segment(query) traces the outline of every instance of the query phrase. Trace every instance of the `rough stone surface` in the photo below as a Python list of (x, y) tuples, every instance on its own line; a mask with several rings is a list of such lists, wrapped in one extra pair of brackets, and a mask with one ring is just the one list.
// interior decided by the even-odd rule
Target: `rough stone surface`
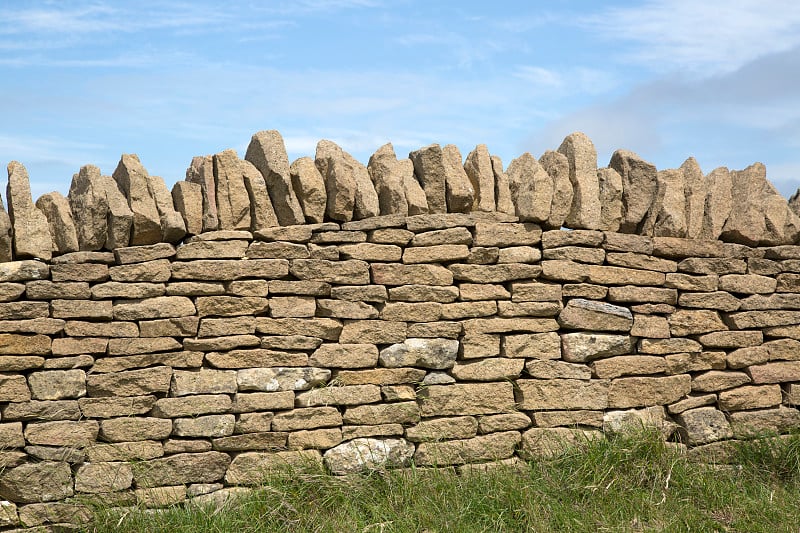
[(288, 159), (282, 136), (275, 130), (259, 131), (253, 135), (245, 155), (245, 160), (251, 163), (263, 176), (278, 223), (282, 226), (305, 223), (305, 218), (301, 205), (296, 195)]
[(25, 258), (30, 257), (48, 260), (52, 257), (53, 241), (50, 233), (48, 221), (44, 213), (34, 205), (31, 195), (31, 190), (27, 171), (21, 163), (13, 161), (7, 165), (8, 177), (7, 191), (8, 213), (13, 228), (14, 242), (14, 254), (16, 258)]
[(506, 172), (508, 176), (510, 191), (516, 214), (521, 220), (542, 223), (549, 221), (551, 207), (553, 199), (553, 179), (532, 155), (527, 152), (511, 161)]
[(367, 471), (381, 470), (390, 467), (408, 466), (414, 454), (414, 445), (403, 439), (391, 439), (357, 438), (330, 449), (324, 454), (323, 459), (326, 465), (331, 472), (339, 475)]
[(558, 151), (567, 157), (569, 168), (569, 176), (574, 192), (571, 209), (564, 223), (569, 227), (575, 229), (599, 229), (601, 224), (601, 210), (599, 185), (597, 173), (597, 154), (594, 146), (590, 139), (583, 133), (577, 132), (567, 136), (559, 147)]

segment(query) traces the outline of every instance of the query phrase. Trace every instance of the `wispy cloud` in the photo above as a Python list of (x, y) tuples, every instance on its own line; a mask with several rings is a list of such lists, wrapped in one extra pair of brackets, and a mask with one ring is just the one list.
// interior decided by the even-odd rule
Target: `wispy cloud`
[(650, 0), (629, 6), (608, 8), (578, 21), (584, 29), (597, 32), (612, 41), (628, 41), (632, 46), (624, 57), (656, 71), (684, 70), (698, 74), (729, 72), (763, 55), (790, 49), (800, 43), (800, 4), (795, 0), (703, 0)]

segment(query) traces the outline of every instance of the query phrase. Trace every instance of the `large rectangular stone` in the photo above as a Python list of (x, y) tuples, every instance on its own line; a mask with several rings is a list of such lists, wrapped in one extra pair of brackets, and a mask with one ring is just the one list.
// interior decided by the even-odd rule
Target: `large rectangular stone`
[(513, 385), (509, 382), (467, 384), (433, 385), (423, 388), (418, 394), (421, 415), (426, 417), (433, 416), (464, 415), (480, 415), (511, 412), (516, 409)]
[(765, 384), (789, 382), (795, 382), (800, 381), (800, 360), (796, 361), (781, 361), (758, 365), (754, 365), (747, 368), (747, 371), (755, 384)]
[(170, 280), (170, 262), (166, 259), (157, 260), (127, 265), (114, 266), (109, 268), (109, 275), (113, 282), (145, 282), (162, 283)]
[(50, 304), (47, 302), (37, 302), (20, 301), (14, 302), (0, 303), (0, 320), (18, 320), (25, 319), (48, 318), (50, 315)]
[(171, 395), (177, 397), (200, 394), (229, 394), (237, 392), (236, 372), (231, 370), (216, 370), (202, 369), (199, 371), (189, 371), (175, 370), (171, 382)]
[(410, 285), (427, 285), (448, 286), (453, 284), (453, 275), (451, 271), (440, 265), (410, 265), (387, 263), (388, 264), (379, 263), (370, 266), (372, 281), (374, 284), (391, 286)]
[(301, 280), (315, 281), (347, 285), (365, 285), (369, 283), (369, 264), (363, 261), (357, 260), (333, 261), (321, 259), (295, 259), (291, 261), (290, 271), (292, 275)]
[(237, 260), (198, 260), (185, 263), (177, 262), (172, 264), (172, 279), (206, 280), (211, 281), (227, 281), (248, 278), (272, 279), (287, 276), (289, 272), (289, 262), (284, 259), (252, 259), (247, 261)]
[[(339, 340), (343, 327), (341, 321), (328, 318), (277, 318), (255, 317), (256, 331), (261, 334), (272, 335), (300, 335), (316, 337), (326, 340), (333, 341)], [(402, 327), (405, 328), (404, 322)], [(344, 340), (340, 342), (348, 342)]]
[(673, 403), (688, 395), (691, 390), (691, 376), (684, 374), (666, 377), (642, 377), (620, 378), (612, 381), (608, 393), (608, 408), (620, 408), (643, 407), (657, 405), (663, 405)]
[(418, 407), (417, 402), (410, 401), (408, 402), (403, 402), (384, 404), (372, 404), (355, 406), (346, 408), (345, 412), (342, 418), (345, 424), (376, 425), (393, 423), (404, 424), (412, 424), (420, 421), (420, 407)]
[(609, 380), (552, 379), (544, 380), (528, 380), (522, 379), (517, 381), (519, 392), (518, 405), (521, 410), (573, 410), (577, 409), (600, 410), (608, 408)]
[(448, 267), (456, 280), (465, 281), (473, 283), (503, 283), (516, 280), (529, 280), (538, 278), (542, 271), (542, 266), (520, 263), (503, 263), (505, 264), (487, 265), (461, 264), (453, 264)]
[(71, 337), (137, 337), (139, 334), (139, 328), (135, 322), (96, 322), (88, 321), (70, 320), (65, 323), (64, 328), (64, 332)]
[(275, 431), (290, 431), (319, 428), (322, 427), (337, 427), (342, 425), (342, 417), (335, 407), (322, 406), (324, 407), (319, 407), (297, 408), (291, 411), (278, 413), (272, 420), (272, 429)]
[(92, 366), (91, 371), (97, 373), (102, 373), (117, 372), (154, 366), (168, 366), (174, 368), (199, 368), (202, 364), (204, 357), (203, 352), (183, 351), (175, 352), (157, 353), (127, 356), (106, 357), (97, 359)]
[(356, 344), (360, 343), (373, 344), (390, 344), (402, 342), (406, 339), (407, 325), (405, 322), (395, 322), (379, 320), (360, 320), (358, 321), (346, 321), (342, 329), (338, 341), (343, 344)]
[(489, 246), (504, 247), (524, 245), (535, 245), (542, 241), (542, 231), (539, 225), (531, 223), (502, 223), (476, 222), (474, 232), (474, 239), (473, 244), (476, 246)]
[(91, 374), (87, 376), (87, 390), (89, 395), (97, 397), (120, 396), (137, 396), (155, 393), (166, 393), (169, 389), (173, 370), (164, 366), (106, 374)]
[[(113, 305), (113, 315), (115, 320), (139, 320), (171, 318), (195, 315), (196, 310), (194, 304), (189, 298), (181, 296), (164, 296), (154, 298), (139, 300), (121, 301)], [(112, 302), (101, 302), (110, 304)]]
[(625, 285), (662, 286), (665, 281), (665, 274), (660, 272), (611, 266), (589, 265), (587, 268), (587, 279), (589, 282), (603, 285)]

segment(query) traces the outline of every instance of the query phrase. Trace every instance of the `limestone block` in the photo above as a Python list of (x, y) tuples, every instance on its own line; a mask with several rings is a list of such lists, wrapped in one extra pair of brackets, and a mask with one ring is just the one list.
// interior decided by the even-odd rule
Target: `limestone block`
[(630, 331), (633, 323), (633, 318), (629, 309), (605, 303), (582, 299), (574, 299), (569, 301), (559, 316), (559, 324), (563, 327), (571, 329), (584, 329), (596, 331)]
[(662, 405), (676, 402), (688, 394), (691, 389), (691, 378), (688, 374), (663, 377), (634, 377), (620, 378), (612, 380), (608, 393), (608, 407), (615, 408), (644, 407), (655, 405)]
[(186, 233), (190, 235), (197, 235), (203, 232), (203, 190), (200, 184), (187, 181), (178, 181), (174, 184), (171, 194), (174, 207), (183, 219)]
[(516, 214), (521, 220), (542, 223), (546, 223), (549, 219), (554, 190), (553, 180), (547, 172), (530, 153), (526, 152), (519, 157), (511, 161), (506, 172), (508, 176), (510, 191)]
[(25, 439), (27, 443), (35, 445), (74, 447), (85, 447), (92, 444), (97, 440), (99, 428), (98, 421), (63, 421), (35, 422), (28, 423), (25, 429)]
[(303, 224), (305, 219), (301, 205), (294, 190), (288, 158), (282, 137), (278, 131), (274, 130), (256, 132), (252, 137), (244, 159), (253, 164), (264, 178), (271, 202), (280, 225)]
[(687, 229), (686, 222), (686, 212), (685, 179), (682, 171), (677, 168), (658, 172), (656, 177), (657, 187), (655, 196), (648, 212), (640, 226), (640, 232), (645, 235), (664, 237), (685, 237)]
[(623, 202), (623, 220), (620, 226), (620, 231), (624, 233), (636, 233), (641, 223), (650, 209), (655, 199), (658, 187), (656, 167), (640, 158), (637, 154), (626, 150), (618, 150), (613, 154), (608, 166), (617, 171), (622, 178)]
[(600, 225), (600, 229), (607, 231), (618, 231), (622, 222), (623, 210), (622, 195), (623, 197), (623, 186), (622, 179), (618, 172), (612, 168), (602, 168), (597, 171), (601, 210)]
[(290, 167), (290, 173), (293, 190), (302, 209), (305, 220), (310, 223), (322, 223), (324, 219), (327, 199), (325, 180), (310, 157), (301, 157), (292, 163)]
[(214, 451), (200, 453), (182, 453), (132, 464), (135, 482), (138, 487), (154, 487), (178, 484), (203, 483), (211, 483), (223, 479), (232, 460), (228, 454)]
[(74, 221), (68, 200), (64, 196), (57, 192), (52, 192), (41, 196), (36, 202), (36, 207), (46, 216), (55, 251), (61, 254), (78, 251), (79, 247), (77, 234)]
[(435, 369), (441, 369), (452, 368), (457, 356), (459, 346), (458, 341), (447, 339), (434, 339), (410, 338), (401, 343), (392, 345), (380, 351), (379, 362), (382, 366), (392, 368), (412, 366)]
[(201, 185), (202, 203), (202, 231), (213, 231), (219, 229), (219, 223), (216, 196), (216, 184), (214, 176), (214, 169), (213, 156), (197, 156), (192, 159), (191, 163), (186, 172), (186, 181)]
[(271, 227), (278, 226), (278, 220), (270, 198), (265, 180), (261, 173), (248, 161), (241, 161), (244, 185), (247, 192), (250, 204), (251, 216), (250, 230), (254, 232)]
[(474, 202), (471, 210), (491, 212), (497, 210), (497, 205), (495, 191), (495, 177), (492, 165), (492, 161), (486, 144), (480, 144), (472, 151), (468, 155), (464, 164), (464, 168), (474, 191)]
[(76, 369), (72, 370), (54, 370), (33, 372), (27, 376), (32, 398), (36, 400), (48, 400), (75, 399), (86, 395), (86, 374), (83, 370)]
[(247, 230), (251, 228), (251, 212), (250, 199), (244, 181), (244, 166), (235, 151), (230, 149), (213, 155), (213, 165), (215, 185), (217, 214), (220, 230)]
[(323, 459), (326, 465), (331, 472), (338, 475), (367, 471), (381, 470), (391, 467), (401, 467), (409, 464), (414, 454), (414, 445), (402, 439), (391, 439), (357, 438), (330, 449), (324, 454)]
[(337, 221), (346, 222), (353, 219), (353, 215), (357, 185), (356, 179), (353, 175), (353, 170), (347, 163), (344, 156), (344, 151), (332, 141), (322, 140), (316, 146), (315, 164), (323, 178), (327, 195), (326, 208), (326, 216), (330, 219)]
[(52, 256), (53, 242), (50, 232), (47, 218), (41, 210), (34, 205), (31, 195), (30, 183), (27, 171), (21, 163), (13, 161), (7, 165), (8, 177), (7, 193), (8, 213), (13, 228), (14, 252), (15, 258), (25, 258), (29, 257), (50, 260)]
[[(390, 142), (379, 148), (369, 159), (368, 170), (378, 195), (381, 215), (399, 214), (405, 216), (409, 215), (409, 206), (406, 198), (405, 185), (407, 177), (405, 174), (408, 169), (406, 165), (397, 160), (393, 147)], [(412, 176), (413, 180), (413, 163), (412, 166)]]
[(447, 170), (445, 165), (443, 149), (437, 144), (433, 144), (410, 153), (409, 157), (413, 163), (415, 174), (425, 193), (429, 213), (447, 213), (448, 209), (446, 189)]
[(414, 424), (420, 421), (420, 409), (415, 401), (407, 401), (385, 404), (371, 404), (348, 407), (345, 411), (343, 418), (344, 424), (351, 424), (372, 425), (393, 423), (408, 424)]
[(686, 201), (685, 205), (686, 237), (693, 239), (701, 238), (703, 230), (703, 225), (707, 193), (707, 189), (706, 180), (698, 163), (693, 157), (689, 157), (680, 167), (684, 177), (684, 189)]
[(511, 196), (509, 181), (507, 175), (503, 170), (503, 164), (501, 158), (495, 155), (490, 156), (495, 185), (496, 212), (512, 215), (515, 215), (515, 208)]
[(608, 407), (609, 385), (609, 380), (557, 379), (521, 379), (516, 382), (519, 389), (518, 405), (521, 410), (539, 410), (604, 409)]
[(511, 431), (479, 436), (468, 439), (439, 442), (420, 443), (414, 456), (414, 460), (417, 465), (439, 466), (501, 460), (511, 457), (521, 440), (519, 432)]
[(100, 171), (97, 167), (88, 165), (81, 168), (78, 174), (73, 175), (68, 198), (75, 223), (76, 233), (80, 250), (100, 250), (105, 243), (108, 231), (107, 221), (108, 203), (104, 184), (101, 178)]
[(599, 229), (601, 221), (601, 210), (599, 188), (597, 173), (597, 155), (594, 146), (589, 138), (584, 133), (576, 132), (566, 137), (557, 151), (567, 157), (569, 168), (569, 177), (574, 191), (570, 212), (564, 224), (574, 229)]
[(237, 379), (238, 389), (244, 391), (251, 390), (269, 392), (292, 390), (306, 390), (325, 383), (330, 379), (331, 374), (330, 370), (313, 367), (274, 367), (272, 368), (248, 368), (237, 371)]
[(432, 385), (421, 390), (418, 394), (420, 405), (420, 412), (424, 417), (435, 416), (462, 415), (480, 415), (513, 412), (515, 408), (514, 393), (512, 383), (506, 382), (442, 385)]
[(668, 318), (671, 335), (678, 337), (727, 330), (728, 328), (721, 320), (717, 311), (711, 310), (685, 310), (681, 309), (672, 314)]
[(739, 372), (715, 370), (711, 370), (693, 377), (691, 386), (693, 391), (706, 392), (715, 392), (740, 386), (752, 382), (749, 376), (743, 372)]
[(539, 158), (539, 163), (550, 176), (553, 184), (553, 193), (550, 211), (546, 226), (550, 228), (561, 228), (564, 224), (571, 209), (574, 194), (573, 187), (570, 177), (570, 166), (567, 157), (562, 153), (548, 150)]
[(0, 497), (19, 503), (30, 503), (55, 501), (70, 497), (74, 494), (71, 470), (69, 464), (65, 462), (44, 461), (37, 463), (28, 463), (6, 470), (0, 478)]
[(149, 175), (135, 154), (123, 154), (112, 176), (118, 187), (127, 200), (128, 205), (133, 214), (132, 230), (130, 241), (131, 245), (153, 244), (161, 241), (162, 235), (161, 220), (149, 183)]
[(158, 176), (148, 176), (147, 181), (159, 215), (162, 231), (162, 240), (165, 242), (179, 242), (186, 234), (186, 226), (183, 217), (175, 208), (171, 194), (162, 178)]
[(98, 397), (119, 396), (137, 396), (155, 393), (166, 393), (169, 389), (172, 372), (171, 368), (162, 366), (144, 369), (133, 370), (106, 374), (91, 374), (87, 376), (87, 391), (90, 396)]

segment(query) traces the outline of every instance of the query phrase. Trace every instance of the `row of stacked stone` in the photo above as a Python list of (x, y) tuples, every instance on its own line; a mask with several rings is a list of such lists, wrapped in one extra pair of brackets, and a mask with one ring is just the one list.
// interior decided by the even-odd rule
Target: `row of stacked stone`
[(758, 163), (738, 172), (719, 167), (706, 176), (692, 157), (678, 169), (660, 171), (630, 151), (616, 150), (607, 168), (597, 168), (597, 153), (591, 141), (580, 132), (567, 136), (557, 151), (548, 151), (537, 161), (529, 152), (512, 161), (504, 171), (502, 161), (480, 144), (463, 160), (456, 146), (433, 144), (410, 153), (407, 159), (398, 160), (390, 143), (379, 148), (365, 166), (331, 141), (319, 141), (314, 160), (304, 156), (290, 165), (281, 135), (275, 130), (258, 132), (252, 138), (243, 160), (232, 150), (193, 159), (184, 180), (177, 182), (170, 193), (163, 179), (149, 174), (135, 155), (123, 155), (112, 176), (102, 176), (98, 168), (87, 164), (73, 178), (68, 197), (54, 191), (32, 202), (27, 172), (19, 162), (8, 164), (8, 215), (0, 208), (0, 262), (32, 257), (46, 259), (56, 254), (168, 242), (177, 243), (186, 236), (221, 230), (244, 230), (253, 232), (277, 226), (358, 220), (381, 215), (412, 215), (434, 213), (502, 212), (550, 228), (592, 229), (657, 236), (715, 239), (752, 245), (794, 244), (800, 234), (800, 220), (793, 210), (800, 201), (795, 198), (792, 209), (767, 180), (765, 167)]
[(71, 521), (89, 517), (70, 497), (91, 495), (117, 505), (155, 505), (193, 498), (219, 498), (260, 480), (263, 473), (280, 464), (322, 463), (336, 474), (385, 465), (468, 465), (554, 453), (562, 444), (645, 423), (694, 448), (696, 455), (720, 457), (731, 438), (800, 428), (800, 246), (755, 248), (729, 243), (584, 230), (548, 232), (503, 213), (382, 216), (343, 224), (327, 223), (204, 233), (177, 247), (167, 243), (119, 248), (111, 252), (72, 252), (45, 262), (27, 261), (0, 263), (0, 497), (8, 525)]

